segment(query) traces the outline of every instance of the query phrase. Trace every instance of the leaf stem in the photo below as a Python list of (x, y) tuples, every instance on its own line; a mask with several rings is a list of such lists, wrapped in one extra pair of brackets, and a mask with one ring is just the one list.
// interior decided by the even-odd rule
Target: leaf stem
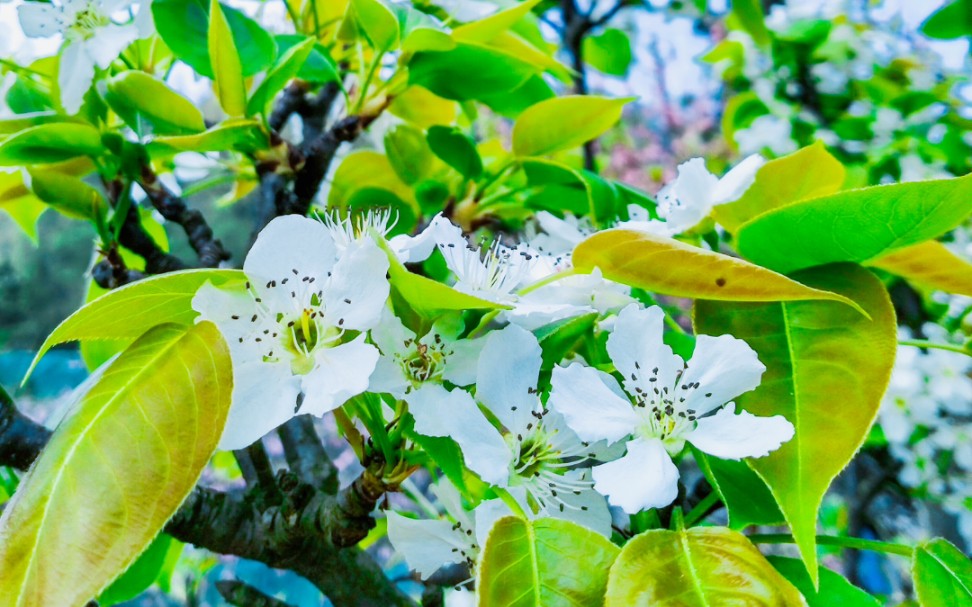
[(954, 344), (948, 344), (931, 342), (926, 340), (899, 340), (899, 345), (908, 346), (912, 346), (927, 349), (936, 349), (964, 354), (968, 356), (972, 356), (972, 350), (965, 347)]
[(695, 506), (684, 518), (684, 526), (690, 527), (703, 520), (713, 506), (720, 501), (720, 496), (716, 491), (712, 491)]
[(511, 494), (505, 489), (498, 487), (494, 487), (493, 490), (497, 495), (511, 510), (516, 516), (525, 519), (529, 519), (521, 506)]
[(568, 277), (582, 273), (575, 269), (570, 269), (556, 273), (534, 282), (523, 288), (518, 291), (516, 295), (523, 296), (547, 285)]
[[(821, 535), (816, 535), (816, 543), (820, 545), (826, 545), (858, 550), (865, 550), (909, 557), (914, 553), (913, 548), (905, 545), (859, 538)], [(755, 544), (793, 544), (797, 543), (794, 537), (790, 534), (755, 534), (747, 537)]]

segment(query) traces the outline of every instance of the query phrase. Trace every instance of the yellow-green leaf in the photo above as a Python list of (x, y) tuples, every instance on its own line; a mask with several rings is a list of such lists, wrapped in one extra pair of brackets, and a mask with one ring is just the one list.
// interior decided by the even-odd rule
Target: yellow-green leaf
[(202, 133), (191, 135), (158, 137), (147, 146), (153, 156), (164, 154), (173, 154), (183, 151), (208, 152), (208, 151), (219, 152), (231, 150), (243, 153), (251, 153), (269, 148), (269, 139), (267, 134), (255, 120), (228, 120)]
[(289, 81), (297, 75), (312, 52), (316, 43), (315, 38), (308, 38), (288, 49), (281, 57), (277, 65), (271, 70), (253, 93), (247, 104), (247, 115), (253, 115), (264, 111), (266, 107), (278, 93), (284, 89)]
[(43, 164), (63, 161), (80, 156), (97, 156), (104, 152), (100, 131), (88, 124), (64, 123), (51, 123), (28, 128), (0, 142), (0, 166), (21, 166), (29, 164)]
[(862, 263), (868, 262), (894, 250), (936, 238), (956, 227), (972, 213), (972, 174), (960, 178), (869, 187), (806, 200), (767, 212), (742, 225), (737, 234), (737, 247), (740, 254), (754, 262), (784, 273), (814, 266), (843, 261)]
[(755, 302), (813, 300), (830, 300), (839, 301), (856, 308), (856, 304), (841, 295), (806, 286), (790, 278), (740, 259), (689, 245), (673, 239), (632, 230), (613, 229), (596, 233), (579, 244), (573, 252), (573, 266), (580, 271), (590, 271), (597, 267), (610, 280), (662, 294), (689, 298)]
[(802, 607), (806, 605), (799, 592), (779, 574), (745, 536), (729, 529), (717, 527), (697, 527), (682, 531), (652, 530), (635, 537), (626, 544), (610, 572), (604, 607), (712, 607), (716, 606), (779, 607)]
[(972, 263), (949, 250), (945, 245), (936, 241), (929, 241), (899, 249), (876, 259), (868, 264), (904, 278), (913, 284), (960, 295), (972, 296)]
[(717, 222), (734, 232), (744, 223), (765, 212), (806, 199), (832, 194), (838, 191), (845, 181), (846, 171), (841, 163), (828, 152), (820, 141), (786, 156), (768, 161), (758, 171), (754, 182), (740, 198), (732, 203), (716, 206), (712, 213)]
[(206, 128), (201, 111), (189, 100), (169, 87), (164, 82), (145, 72), (130, 70), (116, 76), (107, 82), (105, 98), (111, 107), (127, 124), (140, 133), (149, 132), (160, 135), (178, 135), (201, 132)]
[(769, 303), (747, 303), (700, 301), (696, 304), (694, 319), (697, 334), (731, 334), (749, 343), (767, 369), (758, 388), (737, 398), (738, 405), (758, 416), (782, 415), (794, 425), (796, 436), (766, 457), (747, 461), (769, 487), (792, 530), (812, 579), (817, 582), (817, 558), (815, 548), (817, 515), (822, 499), (834, 478), (848, 464), (867, 437), (878, 410), (891, 373), (896, 351), (896, 322), (890, 299), (881, 282), (868, 271), (850, 263), (805, 270), (792, 276), (806, 285), (851, 297), (870, 315), (869, 319), (841, 304), (825, 301), (804, 301)]
[(30, 188), (39, 199), (48, 204), (67, 216), (77, 219), (89, 220), (104, 215), (107, 211), (107, 206), (101, 193), (77, 177), (56, 171), (35, 168), (28, 171), (30, 179)]
[(89, 303), (61, 322), (42, 344), (25, 377), (25, 381), (41, 357), (53, 346), (70, 341), (97, 340), (129, 341), (139, 337), (154, 326), (165, 323), (187, 326), (193, 323), (196, 315), (191, 306), (191, 301), (197, 290), (208, 281), (218, 286), (245, 282), (246, 278), (241, 270), (216, 269), (204, 269), (173, 272), (137, 281), (111, 291)]
[(487, 43), (501, 33), (505, 32), (529, 13), (543, 0), (526, 0), (479, 20), (456, 27), (452, 33), (453, 39), (460, 42)]
[(391, 9), (380, 0), (351, 0), (350, 5), (353, 9), (360, 27), (365, 33), (375, 50), (382, 51), (388, 51), (398, 46), (400, 39), (399, 21)]
[(229, 116), (243, 116), (246, 111), (246, 92), (241, 61), (228, 23), (218, 0), (211, 0), (208, 33), (208, 45), (210, 60), (214, 75), (214, 82), (220, 105)]
[(624, 106), (634, 98), (613, 98), (584, 95), (572, 95), (545, 100), (530, 107), (519, 116), (513, 128), (512, 139), (514, 153), (519, 156), (539, 156), (574, 148), (601, 135), (620, 119)]
[(918, 546), (915, 550), (912, 565), (915, 587), (921, 607), (972, 607), (972, 561), (957, 548), (944, 539), (937, 538)]
[(477, 581), (478, 606), (483, 607), (586, 607), (600, 605), (605, 590), (609, 570), (620, 550), (601, 535), (568, 521), (548, 518), (530, 521), (515, 517), (504, 517), (497, 522), (490, 533), (480, 560)]
[(233, 380), (229, 350), (215, 326), (204, 322), (187, 329), (168, 325), (157, 327), (139, 339), (116, 360), (73, 407), (19, 487), (0, 520), (0, 607), (80, 606), (96, 596), (136, 559), (155, 537), (195, 485), (217, 445), (230, 404)]

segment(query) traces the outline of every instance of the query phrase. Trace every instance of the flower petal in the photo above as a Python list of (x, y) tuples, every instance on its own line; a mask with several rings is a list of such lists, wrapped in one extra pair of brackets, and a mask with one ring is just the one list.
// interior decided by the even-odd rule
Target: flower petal
[(677, 497), (679, 472), (659, 439), (637, 439), (627, 442), (627, 454), (618, 460), (594, 467), (592, 471), (596, 491), (608, 497), (610, 504), (621, 507), (627, 514), (634, 514), (644, 509), (665, 507)]
[(725, 204), (739, 199), (754, 182), (758, 171), (766, 161), (760, 154), (754, 154), (749, 156), (735, 166), (720, 179), (714, 189), (712, 199), (713, 205)]
[(410, 410), (415, 420), (415, 431), (426, 436), (451, 437), (457, 442), (463, 453), (466, 466), (477, 474), (486, 482), (505, 487), (509, 480), (509, 467), (512, 454), (498, 430), (491, 425), (468, 393), (462, 390), (448, 391), (438, 384), (425, 384), (413, 393), (409, 400)]
[(292, 375), (289, 364), (283, 363), (272, 364), (259, 361), (248, 361), (240, 363), (233, 359), (234, 385), (232, 403), (219, 447), (224, 450), (232, 450), (246, 447), (294, 416), (294, 412), (299, 392), (299, 378)]
[(510, 325), (487, 336), (479, 359), (477, 377), (477, 399), (491, 410), (512, 434), (524, 432), (527, 424), (535, 420), (532, 414), (536, 409), (539, 402), (536, 390), (541, 363), (541, 349), (535, 335), (515, 325)]
[(729, 335), (715, 337), (702, 335), (697, 337), (695, 349), (680, 382), (683, 387), (698, 382), (699, 388), (686, 390), (686, 400), (683, 404), (684, 409), (694, 409), (697, 415), (702, 415), (722, 405), (743, 393), (750, 391), (758, 386), (765, 367), (758, 359), (756, 352), (744, 341)]
[(107, 69), (123, 50), (139, 37), (137, 29), (134, 25), (124, 25), (110, 24), (103, 27), (98, 28), (96, 37), (84, 42), (85, 49), (96, 65), (102, 69)]
[(90, 87), (94, 77), (94, 63), (81, 44), (76, 42), (70, 42), (63, 47), (58, 69), (58, 85), (60, 90), (62, 106), (67, 114), (75, 114), (80, 110), (84, 96)]
[(53, 5), (45, 2), (28, 1), (21, 4), (17, 7), (18, 15), (23, 33), (29, 37), (47, 37), (59, 33), (62, 28), (60, 21), (61, 10)]
[[(337, 249), (329, 232), (319, 221), (295, 215), (287, 215), (274, 219), (261, 231), (246, 258), (243, 269), (248, 276), (257, 279), (282, 281), (285, 277), (291, 283), (299, 284), (303, 277), (313, 277), (318, 284), (317, 288), (321, 288), (336, 261)], [(254, 286), (259, 290), (263, 285), (258, 281)]]
[(486, 339), (464, 339), (453, 342), (450, 346), (452, 353), (446, 361), (446, 365), (443, 374), (444, 379), (458, 386), (467, 386), (475, 383), (479, 357)]
[(409, 566), (424, 579), (429, 577), (444, 565), (464, 562), (466, 557), (463, 553), (469, 554), (473, 553), (472, 542), (464, 532), (453, 528), (453, 523), (443, 519), (432, 519), (418, 520), (405, 517), (389, 509), (386, 513), (389, 539), (396, 551), (404, 557)]
[(794, 426), (782, 416), (759, 417), (745, 411), (735, 415), (735, 403), (729, 403), (726, 407), (711, 416), (700, 419), (695, 429), (685, 438), (700, 450), (719, 458), (736, 460), (746, 457), (762, 457), (777, 449), (794, 436)]
[(387, 256), (372, 239), (366, 238), (351, 244), (333, 268), (330, 282), (324, 293), (325, 313), (329, 323), (348, 329), (365, 330), (377, 325), (390, 290), (390, 285), (386, 277), (389, 265)]
[(625, 387), (630, 395), (637, 396), (639, 387), (643, 392), (650, 392), (657, 388), (674, 387), (677, 372), (681, 370), (683, 365), (682, 359), (674, 354), (671, 348), (662, 341), (664, 313), (658, 306), (642, 308), (637, 304), (632, 304), (621, 310), (616, 319), (613, 330), (607, 341), (607, 350), (618, 371), (622, 374)]
[(629, 400), (620, 393), (620, 389), (613, 377), (596, 369), (575, 363), (567, 367), (554, 367), (551, 381), (552, 388), (547, 404), (549, 408), (561, 414), (569, 426), (583, 441), (594, 441), (604, 439), (615, 442), (631, 434), (639, 423), (639, 417)]
[[(592, 488), (587, 490), (581, 490), (579, 495), (572, 492), (561, 494), (561, 498), (565, 506), (563, 510), (557, 509), (550, 509), (540, 513), (540, 516), (546, 516), (570, 521), (585, 527), (603, 536), (610, 538), (612, 531), (612, 518), (607, 501), (603, 495)], [(591, 470), (585, 469), (583, 470), (572, 470), (564, 475), (574, 480), (591, 480)]]
[(301, 387), (304, 394), (304, 399), (300, 407), (300, 412), (320, 416), (342, 405), (350, 398), (367, 390), (370, 378), (379, 357), (379, 351), (373, 346), (364, 342), (364, 335), (360, 335), (351, 342), (332, 348), (317, 348), (314, 352), (316, 364), (314, 369), (302, 377)]
[(694, 158), (678, 165), (678, 175), (666, 200), (660, 193), (659, 213), (664, 216), (668, 224), (679, 232), (696, 225), (710, 213), (713, 203), (712, 197), (719, 179), (708, 171), (702, 158)]

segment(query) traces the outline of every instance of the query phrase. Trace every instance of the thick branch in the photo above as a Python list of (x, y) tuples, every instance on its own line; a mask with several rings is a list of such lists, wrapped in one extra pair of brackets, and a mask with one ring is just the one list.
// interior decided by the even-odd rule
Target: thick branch
[[(262, 562), (272, 567), (291, 570), (310, 580), (338, 607), (414, 607), (413, 603), (391, 583), (371, 556), (354, 546), (376, 525), (370, 514), (388, 487), (367, 470), (355, 482), (335, 496), (325, 494), (304, 483), (291, 473), (280, 473), (276, 483), (283, 496), (281, 503), (268, 506), (260, 485), (226, 493), (202, 487), (195, 488), (166, 526), (165, 531), (177, 539), (222, 554), (230, 554)], [(0, 464), (26, 471), (50, 437), (50, 432), (19, 413), (8, 395), (4, 391), (0, 396)]]
[(365, 125), (364, 121), (358, 116), (349, 116), (340, 120), (319, 137), (313, 140), (304, 147), (305, 164), (298, 173), (294, 185), (294, 191), (297, 201), (289, 213), (306, 214), (341, 144), (353, 141), (362, 131)]
[(316, 486), (328, 494), (336, 494), (338, 489), (338, 472), (327, 453), (315, 428), (313, 420), (309, 415), (301, 415), (291, 419), (278, 429), (288, 466), (302, 482)]
[(291, 607), (289, 604), (269, 596), (250, 586), (242, 582), (234, 580), (222, 580), (216, 582), (216, 587), (221, 596), (229, 603), (238, 607)]

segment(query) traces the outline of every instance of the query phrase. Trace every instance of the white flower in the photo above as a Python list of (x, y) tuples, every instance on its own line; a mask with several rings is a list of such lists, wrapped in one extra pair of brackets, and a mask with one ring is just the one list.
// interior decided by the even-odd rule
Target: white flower
[(740, 198), (755, 180), (757, 171), (766, 162), (761, 156), (754, 154), (746, 158), (728, 172), (720, 179), (708, 171), (702, 158), (694, 158), (678, 166), (678, 175), (675, 181), (662, 189), (658, 196), (658, 214), (666, 221), (662, 222), (647, 219), (647, 213), (641, 208), (632, 209), (637, 211), (630, 221), (619, 223), (617, 227), (641, 230), (668, 236), (683, 232), (695, 226), (708, 216), (714, 207), (732, 202)]
[[(61, 94), (62, 105), (67, 113), (74, 114), (80, 109), (84, 95), (90, 87), (93, 80), (96, 66), (101, 69), (107, 69), (123, 50), (135, 40), (151, 35), (153, 29), (148, 2), (143, 7), (131, 0), (67, 0), (60, 4), (51, 4), (39, 2), (25, 2), (18, 9), (21, 26), (26, 36), (33, 37), (46, 37), (61, 33), (66, 41), (61, 53), (58, 74), (58, 83)], [(132, 20), (129, 10), (138, 5), (136, 17)], [(119, 15), (125, 20), (120, 23), (113, 20)]]
[(748, 128), (735, 131), (733, 136), (742, 154), (750, 154), (761, 153), (768, 149), (778, 157), (797, 151), (797, 145), (792, 139), (792, 125), (789, 119), (768, 114), (756, 118)]
[[(593, 491), (589, 468), (582, 467), (596, 450), (579, 439), (560, 417), (543, 408), (536, 390), (541, 363), (541, 350), (535, 336), (518, 326), (511, 325), (488, 336), (479, 358), (475, 399), (466, 391), (457, 389), (450, 392), (438, 385), (428, 385), (414, 395), (410, 409), (415, 419), (415, 431), (430, 436), (449, 436), (457, 442), (463, 453), (466, 466), (490, 484), (509, 489), (522, 489), (529, 498), (531, 512), (573, 520), (605, 535), (610, 534), (610, 516), (604, 499)], [(501, 425), (501, 429), (492, 425), (478, 406), (485, 406)]]
[(723, 459), (764, 456), (793, 437), (793, 426), (781, 416), (759, 417), (743, 412), (736, 416), (735, 407), (729, 400), (756, 387), (765, 368), (747, 344), (731, 336), (698, 336), (693, 359), (686, 365), (662, 340), (664, 312), (658, 307), (643, 309), (633, 304), (620, 312), (607, 343), (608, 352), (623, 380), (625, 391), (610, 374), (576, 363), (554, 369), (548, 407), (562, 414), (569, 425), (583, 441), (626, 441), (627, 453), (619, 459), (594, 467), (595, 489), (608, 496), (610, 502), (630, 513), (669, 505), (677, 495), (678, 470), (671, 459), (689, 442), (702, 451)]
[(234, 397), (221, 447), (227, 449), (244, 447), (298, 413), (311, 413), (319, 416), (342, 405), (347, 399), (365, 391), (379, 355), (377, 348), (365, 342), (364, 332), (377, 324), (389, 292), (387, 255), (371, 240), (358, 241), (341, 254), (328, 231), (320, 222), (294, 215), (274, 219), (258, 236), (243, 265), (249, 281), (246, 289), (226, 290), (207, 284), (193, 298), (193, 309), (200, 313), (199, 320), (210, 320), (218, 326), (230, 346), (234, 370)]

